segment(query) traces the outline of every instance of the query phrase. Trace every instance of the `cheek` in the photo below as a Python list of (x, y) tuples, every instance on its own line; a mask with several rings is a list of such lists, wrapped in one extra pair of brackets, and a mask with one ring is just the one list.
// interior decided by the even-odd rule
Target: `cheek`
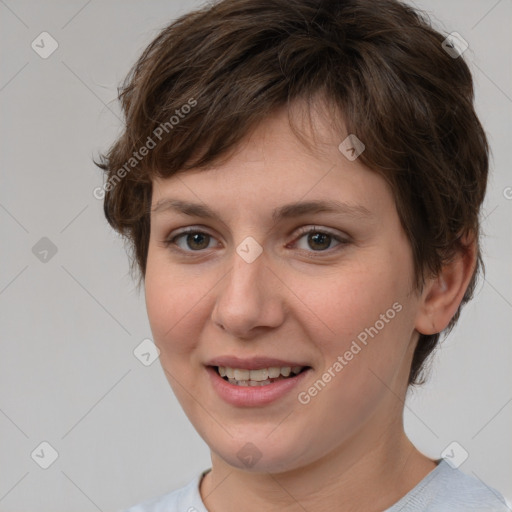
[[(398, 384), (402, 385), (409, 363), (407, 356), (413, 321), (413, 311), (408, 302), (406, 280), (398, 284), (389, 273), (385, 276), (375, 271), (353, 273), (346, 279), (340, 279), (335, 287), (330, 287), (327, 296), (312, 292), (310, 285), (310, 308), (316, 312), (330, 329), (318, 329), (319, 321), (303, 327), (314, 341), (320, 354), (320, 362), (315, 380), (299, 391), (303, 393), (300, 398), (302, 404), (309, 402), (304, 410), (320, 429), (325, 428), (333, 432), (343, 431), (348, 435), (360, 427), (382, 403), (394, 403), (396, 395), (390, 392)], [(354, 287), (346, 289), (347, 284)]]
[[(405, 316), (402, 312), (407, 301), (410, 287), (408, 262), (403, 262), (402, 271), (396, 271), (393, 265), (381, 258), (379, 262), (366, 260), (346, 268), (342, 268), (321, 280), (313, 279), (296, 283), (296, 289), (300, 290), (299, 296), (307, 297), (306, 304), (319, 320), (315, 324), (327, 335), (324, 339), (325, 349), (331, 348), (336, 351), (343, 349), (346, 344), (359, 337), (361, 341), (370, 336), (369, 332), (375, 335), (375, 329), (382, 335), (387, 332), (397, 333), (397, 328), (401, 318)], [(322, 340), (322, 335), (314, 337), (312, 332), (312, 339)]]
[(320, 354), (319, 373), (330, 371), (336, 377), (325, 376), (333, 384), (328, 384), (333, 401), (346, 400), (345, 407), (365, 406), (352, 401), (356, 395), (370, 401), (399, 376), (408, 371), (408, 354), (415, 316), (413, 300), (411, 293), (412, 261), (408, 256), (407, 250), (396, 252), (391, 251), (379, 253), (377, 258), (368, 258), (339, 271), (322, 281), (314, 280), (296, 284), (303, 287), (300, 295), (307, 298), (308, 309), (316, 313), (316, 320), (304, 321), (302, 327), (314, 341)]
[[(201, 324), (198, 317), (204, 304), (206, 291), (204, 286), (189, 274), (185, 276), (179, 272), (176, 267), (170, 268), (169, 264), (161, 257), (152, 257), (150, 252), (148, 259), (145, 282), (145, 293), (147, 313), (155, 343), (160, 350), (163, 361), (167, 359), (172, 362), (172, 358), (166, 356), (184, 354), (193, 350), (197, 343), (198, 336), (193, 332), (194, 326)], [(193, 287), (189, 284), (193, 282)]]

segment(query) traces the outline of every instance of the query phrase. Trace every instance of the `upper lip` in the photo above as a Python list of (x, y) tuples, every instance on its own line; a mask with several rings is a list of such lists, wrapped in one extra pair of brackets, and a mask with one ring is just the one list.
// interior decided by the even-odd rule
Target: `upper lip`
[(293, 367), (297, 366), (306, 367), (309, 365), (300, 362), (260, 356), (249, 358), (241, 358), (233, 356), (220, 356), (210, 360), (205, 364), (208, 366), (220, 366), (239, 369), (257, 370), (258, 369), (273, 367)]

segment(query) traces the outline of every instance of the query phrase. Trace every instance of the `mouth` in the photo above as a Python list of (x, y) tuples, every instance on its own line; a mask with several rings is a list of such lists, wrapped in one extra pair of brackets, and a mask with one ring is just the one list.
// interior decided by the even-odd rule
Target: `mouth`
[(289, 380), (295, 378), (300, 374), (310, 369), (310, 366), (297, 366), (269, 367), (257, 369), (250, 369), (235, 368), (224, 366), (210, 366), (223, 380), (235, 386), (248, 387), (257, 387), (266, 386), (282, 380)]

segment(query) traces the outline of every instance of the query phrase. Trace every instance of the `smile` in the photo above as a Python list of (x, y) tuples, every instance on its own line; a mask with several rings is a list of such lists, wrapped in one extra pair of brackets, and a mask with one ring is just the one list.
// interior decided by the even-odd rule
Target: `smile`
[(295, 394), (291, 392), (299, 386), (305, 386), (301, 384), (314, 370), (309, 366), (271, 366), (263, 368), (253, 364), (251, 369), (228, 366), (208, 365), (205, 368), (211, 384), (214, 391), (222, 401), (236, 407), (262, 407), (287, 397), (292, 401)]
[(244, 369), (221, 366), (214, 367), (217, 372), (223, 379), (231, 384), (239, 386), (265, 386), (277, 381), (294, 377), (307, 368), (302, 366), (271, 367), (258, 369)]

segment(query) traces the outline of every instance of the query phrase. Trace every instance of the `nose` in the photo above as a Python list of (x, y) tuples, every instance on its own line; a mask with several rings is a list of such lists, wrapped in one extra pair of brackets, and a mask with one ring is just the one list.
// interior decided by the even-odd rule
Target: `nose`
[(277, 327), (284, 321), (285, 313), (283, 289), (286, 289), (271, 267), (264, 251), (252, 262), (248, 262), (234, 250), (232, 267), (227, 273), (216, 288), (217, 294), (211, 317), (213, 322), (227, 333), (239, 339), (249, 339), (256, 336), (262, 331)]

